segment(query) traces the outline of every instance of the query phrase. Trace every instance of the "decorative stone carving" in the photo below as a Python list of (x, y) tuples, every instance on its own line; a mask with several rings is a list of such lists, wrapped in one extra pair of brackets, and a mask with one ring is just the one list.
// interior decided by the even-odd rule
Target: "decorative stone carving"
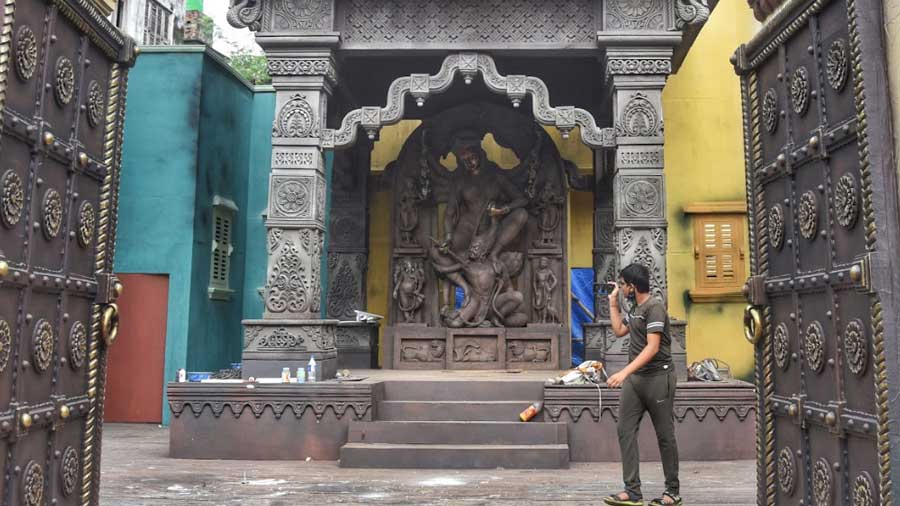
[(856, 180), (852, 174), (848, 173), (840, 177), (836, 185), (834, 193), (834, 205), (835, 215), (838, 222), (842, 227), (849, 229), (855, 226), (858, 217), (859, 207), (859, 193), (857, 187)]
[(797, 472), (795, 458), (793, 450), (789, 447), (784, 447), (779, 454), (777, 464), (777, 470), (779, 487), (783, 494), (787, 496), (793, 496), (797, 480)]
[(273, 205), (273, 217), (312, 218), (312, 197), (314, 177), (284, 177), (274, 176), (273, 181), (273, 193), (272, 197)]
[(660, 215), (661, 195), (659, 190), (655, 184), (656, 180), (652, 182), (640, 177), (622, 177), (622, 185), (624, 189), (623, 201), (624, 217), (654, 217)]
[(56, 61), (55, 74), (55, 85), (54, 89), (56, 99), (60, 106), (64, 106), (69, 104), (74, 96), (75, 86), (75, 69), (70, 59), (64, 56), (60, 56)]
[(42, 506), (44, 503), (43, 499), (44, 495), (44, 484), (45, 480), (43, 467), (34, 460), (30, 460), (26, 466), (22, 475), (22, 501), (25, 506)]
[(277, 137), (300, 138), (305, 138), (314, 137), (319, 135), (319, 130), (316, 113), (307, 96), (301, 93), (296, 93), (281, 107), (275, 120), (273, 131), (273, 136)]
[(825, 364), (825, 353), (824, 330), (821, 324), (817, 321), (813, 321), (808, 327), (804, 339), (804, 347), (807, 363), (810, 369), (817, 373), (821, 373)]
[(409, 362), (442, 362), (444, 357), (446, 344), (443, 340), (434, 339), (429, 342), (418, 342), (410, 340), (403, 341), (401, 348), (401, 360)]
[(550, 259), (546, 257), (540, 257), (533, 260), (533, 269), (532, 280), (533, 284), (532, 299), (532, 308), (534, 316), (534, 321), (538, 323), (560, 323), (558, 311), (554, 308), (554, 292), (558, 284), (558, 281), (550, 266)]
[(870, 474), (864, 471), (858, 475), (854, 481), (852, 496), (852, 506), (875, 506), (874, 496), (875, 486)]
[(366, 256), (362, 254), (351, 254), (329, 253), (329, 268), (330, 272), (329, 281), (330, 285), (327, 300), (327, 314), (329, 318), (348, 320), (354, 319), (355, 315), (354, 310), (364, 308), (363, 299), (363, 281), (366, 270)]
[(2, 194), (0, 194), (0, 218), (2, 218), (2, 223), (8, 228), (12, 228), (19, 222), (24, 206), (25, 199), (23, 183), (17, 173), (12, 170), (7, 170), (4, 174), (2, 180)]
[(831, 466), (826, 459), (822, 458), (816, 462), (813, 471), (813, 492), (814, 506), (833, 506), (833, 478)]
[(415, 232), (419, 223), (419, 217), (418, 206), (419, 202), (418, 193), (414, 182), (410, 179), (405, 179), (403, 184), (401, 184), (402, 188), (398, 201), (398, 208), (400, 239), (401, 245), (407, 247), (415, 247), (420, 245), (416, 242)]
[(37, 372), (42, 373), (50, 367), (52, 361), (55, 338), (54, 338), (52, 324), (46, 320), (42, 319), (36, 325), (33, 333), (32, 346), (32, 360), (34, 368)]
[(676, 19), (676, 29), (682, 29), (688, 25), (692, 25), (701, 24), (709, 18), (711, 12), (706, 0), (676, 0), (674, 4)]
[(272, 5), (272, 31), (323, 31), (332, 29), (331, 0), (273, 0)]
[(845, 41), (842, 39), (837, 39), (832, 42), (826, 54), (826, 73), (827, 79), (832, 88), (838, 92), (842, 91), (846, 84), (849, 71), (848, 58), (848, 54)]
[(51, 188), (45, 192), (42, 202), (42, 231), (47, 239), (52, 239), (58, 236), (61, 230), (63, 209), (62, 199), (59, 193), (55, 189)]
[(781, 204), (775, 204), (769, 209), (767, 222), (770, 246), (777, 251), (777, 250), (781, 250), (784, 244), (785, 227), (784, 220), (784, 211)]
[(663, 146), (620, 146), (616, 151), (616, 166), (619, 168), (662, 168), (664, 160)]
[(644, 93), (636, 92), (629, 100), (620, 114), (616, 127), (618, 136), (637, 137), (644, 137), (657, 136), (661, 134), (662, 124), (660, 116), (653, 104)]
[(8, 363), (12, 345), (12, 330), (9, 324), (6, 320), (0, 319), (0, 373), (4, 372)]
[(869, 346), (863, 322), (857, 318), (848, 323), (843, 336), (844, 346), (844, 350), (847, 357), (847, 361), (850, 371), (858, 376), (862, 376), (865, 372), (867, 366), (869, 353)]
[(86, 200), (82, 202), (79, 211), (78, 238), (79, 244), (85, 248), (89, 247), (91, 244), (96, 223), (96, 214), (93, 205), (88, 201)]
[(780, 323), (776, 328), (774, 333), (773, 340), (775, 360), (779, 368), (786, 370), (789, 365), (790, 353), (791, 353), (787, 327), (785, 323)]
[(474, 338), (458, 338), (454, 341), (453, 358), (454, 362), (496, 362), (498, 359), (497, 340), (493, 340)]
[(270, 228), (267, 235), (268, 241), (268, 248), (269, 254), (275, 250), (280, 246), (283, 235), (283, 230), (279, 228)]
[(606, 72), (608, 77), (615, 75), (668, 75), (672, 73), (671, 58), (610, 58), (607, 62)]
[(806, 239), (813, 240), (818, 229), (818, 205), (817, 198), (814, 192), (811, 190), (803, 193), (798, 206), (797, 213), (801, 235)]
[(287, 151), (275, 149), (273, 152), (273, 168), (299, 168), (316, 169), (316, 154), (310, 151)]
[(261, 27), (262, 7), (261, 0), (231, 0), (228, 12), (226, 18), (229, 24), (237, 28), (248, 28), (252, 31), (258, 31)]
[(258, 349), (281, 349), (306, 350), (306, 339), (300, 335), (292, 333), (283, 327), (280, 327), (256, 341)]
[(68, 347), (69, 351), (69, 364), (71, 368), (76, 370), (81, 368), (84, 364), (87, 353), (87, 332), (85, 326), (81, 321), (77, 321), (72, 326), (70, 330)]
[(533, 242), (534, 247), (539, 248), (552, 248), (558, 246), (558, 242), (556, 237), (558, 228), (561, 221), (561, 209), (565, 202), (565, 198), (558, 193), (558, 189), (551, 184), (544, 185), (544, 187), (535, 209), (539, 217), (537, 224), (541, 237)]
[(769, 88), (766, 92), (763, 100), (762, 109), (762, 117), (765, 128), (770, 134), (774, 133), (778, 125), (779, 120), (778, 101), (778, 97), (774, 88)]
[(78, 484), (80, 465), (77, 450), (71, 446), (67, 446), (63, 452), (60, 465), (61, 489), (63, 496), (68, 497), (75, 491)]
[(406, 323), (417, 322), (418, 314), (425, 297), (423, 293), (425, 282), (424, 264), (421, 259), (403, 258), (395, 264), (393, 276), (393, 284), (394, 288), (392, 297), (398, 303), (398, 308)]
[(801, 116), (805, 115), (809, 105), (810, 93), (810, 87), (808, 71), (804, 66), (800, 66), (794, 72), (791, 79), (791, 92), (792, 106), (795, 113)]
[(659, 0), (610, 0), (604, 4), (606, 8), (604, 24), (607, 30), (665, 30), (665, 12), (663, 2)]
[[(523, 0), (513, 3), (502, 0), (488, 0), (476, 2), (449, 2), (438, 0), (399, 0), (376, 2), (365, 0), (350, 0), (340, 25), (343, 46), (365, 46), (402, 43), (418, 46), (426, 44), (468, 46), (472, 45), (522, 43), (546, 44), (550, 43), (571, 44), (595, 44), (597, 27), (594, 5), (588, 0)], [(549, 18), (559, 22), (548, 23)]]
[(105, 98), (102, 86), (97, 81), (93, 80), (89, 83), (88, 89), (87, 106), (87, 116), (88, 122), (91, 127), (96, 127), (102, 122), (105, 106)]
[(522, 340), (511, 340), (507, 342), (507, 349), (506, 362), (522, 362), (531, 363), (550, 362), (552, 355), (550, 341)]
[(333, 83), (337, 83), (337, 72), (335, 66), (330, 58), (269, 58), (267, 61), (267, 69), (270, 76), (293, 76), (316, 75), (324, 76)]
[(266, 308), (270, 313), (318, 313), (320, 304), (319, 299), (320, 290), (319, 283), (320, 275), (321, 231), (314, 229), (302, 229), (288, 238), (282, 240), (275, 253), (276, 259), (270, 273), (267, 285)]
[(15, 66), (17, 74), (21, 80), (26, 81), (32, 77), (37, 64), (38, 56), (38, 50), (35, 34), (29, 26), (23, 25), (18, 29), (15, 41)]

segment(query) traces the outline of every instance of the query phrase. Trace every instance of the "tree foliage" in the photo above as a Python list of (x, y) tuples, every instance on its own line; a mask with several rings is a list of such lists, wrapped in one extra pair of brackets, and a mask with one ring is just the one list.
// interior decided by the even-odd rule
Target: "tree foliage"
[(230, 59), (230, 65), (243, 77), (252, 84), (258, 85), (271, 83), (271, 78), (267, 71), (266, 56), (253, 54), (245, 50), (233, 53)]

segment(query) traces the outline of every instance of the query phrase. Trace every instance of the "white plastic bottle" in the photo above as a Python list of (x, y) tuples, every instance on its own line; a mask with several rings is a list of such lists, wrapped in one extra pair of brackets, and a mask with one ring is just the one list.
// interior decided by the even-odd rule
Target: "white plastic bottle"
[(313, 383), (317, 381), (317, 370), (316, 372), (317, 367), (316, 362), (314, 356), (311, 356), (307, 366), (307, 383)]

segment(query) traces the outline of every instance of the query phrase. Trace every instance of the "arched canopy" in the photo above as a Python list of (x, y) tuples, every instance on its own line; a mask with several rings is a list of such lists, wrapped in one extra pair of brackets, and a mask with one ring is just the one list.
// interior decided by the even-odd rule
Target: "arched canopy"
[(499, 75), (491, 55), (476, 53), (459, 53), (446, 56), (437, 75), (413, 74), (395, 79), (389, 88), (385, 107), (361, 107), (346, 114), (339, 129), (324, 129), (322, 136), (322, 147), (327, 148), (347, 148), (355, 143), (359, 127), (363, 128), (371, 139), (384, 126), (397, 123), (404, 117), (405, 95), (412, 95), (420, 107), (430, 95), (444, 92), (451, 86), (457, 74), (462, 74), (465, 83), (469, 85), (479, 72), (490, 91), (508, 96), (514, 107), (518, 107), (526, 96), (531, 95), (533, 115), (539, 124), (556, 126), (566, 138), (572, 129), (579, 126), (582, 140), (587, 146), (595, 149), (615, 146), (615, 132), (613, 128), (599, 128), (592, 114), (584, 109), (571, 106), (551, 107), (547, 86), (540, 78), (523, 75)]

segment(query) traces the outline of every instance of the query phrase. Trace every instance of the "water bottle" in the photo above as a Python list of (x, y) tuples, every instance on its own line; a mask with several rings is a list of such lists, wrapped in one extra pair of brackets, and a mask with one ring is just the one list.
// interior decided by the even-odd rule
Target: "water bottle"
[(306, 379), (306, 372), (305, 368), (301, 367), (297, 367), (297, 383), (300, 384), (305, 383)]
[(307, 366), (307, 383), (313, 383), (317, 381), (317, 367), (316, 362), (314, 356), (311, 356)]

